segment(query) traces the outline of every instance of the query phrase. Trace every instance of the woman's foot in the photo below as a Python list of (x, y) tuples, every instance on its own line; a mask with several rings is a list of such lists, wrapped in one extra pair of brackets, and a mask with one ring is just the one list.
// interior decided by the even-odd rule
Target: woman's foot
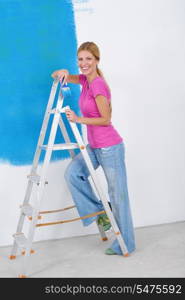
[(104, 230), (105, 231), (109, 230), (111, 228), (111, 224), (106, 214), (103, 214), (99, 216), (98, 219), (98, 225), (102, 225)]
[(108, 255), (116, 255), (118, 254), (111, 249), (112, 248), (108, 248), (105, 250), (105, 254)]

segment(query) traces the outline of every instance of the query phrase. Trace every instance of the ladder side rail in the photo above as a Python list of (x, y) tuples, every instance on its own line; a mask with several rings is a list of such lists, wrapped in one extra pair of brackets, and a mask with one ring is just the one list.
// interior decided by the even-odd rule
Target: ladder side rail
[(103, 205), (112, 225), (114, 232), (119, 242), (121, 248), (123, 252), (123, 254), (127, 254), (128, 252), (127, 248), (123, 239), (121, 236), (120, 231), (116, 222), (114, 218), (111, 210), (106, 197), (99, 183), (100, 182), (97, 177), (98, 177), (97, 174), (94, 169), (92, 163), (90, 159), (87, 151), (80, 134), (75, 123), (69, 121), (71, 127), (79, 145), (83, 156), (89, 170), (94, 186), (95, 189), (99, 196), (102, 201)]
[(40, 179), (40, 186), (39, 184), (40, 189), (44, 186), (46, 178), (46, 173), (51, 156), (52, 155), (53, 147), (56, 135), (57, 129), (59, 123), (60, 113), (59, 111), (62, 106), (63, 102), (63, 97), (59, 94), (56, 108), (56, 112), (55, 112), (52, 124), (49, 138), (48, 142), (45, 156), (42, 168)]
[[(27, 186), (25, 197), (23, 203), (23, 205), (26, 205), (29, 201), (33, 186), (33, 182), (29, 182)], [(16, 232), (21, 232), (22, 230), (24, 220), (25, 216), (26, 215), (21, 213), (21, 215), (19, 219)]]
[[(54, 80), (53, 84), (51, 89), (49, 98), (44, 117), (44, 122), (43, 120), (42, 126), (35, 153), (31, 170), (31, 174), (34, 174), (36, 171), (38, 163), (40, 156), (41, 150), (39, 146), (43, 143), (45, 136), (49, 119), (50, 114), (49, 113), (53, 105), (54, 100), (57, 89), (58, 84), (58, 80)], [(31, 194), (33, 186), (33, 182), (30, 180), (29, 179), (27, 186), (24, 199), (23, 201), (23, 205), (24, 205), (28, 204)], [(20, 217), (18, 222), (16, 231), (17, 233), (22, 231), (25, 215), (21, 213)], [(17, 251), (18, 248), (16, 243), (14, 239), (13, 247), (12, 248), (11, 255), (14, 256)]]
[[(31, 248), (33, 243), (34, 234), (36, 229), (37, 221), (38, 223), (38, 217), (37, 219), (39, 212), (41, 199), (39, 195), (40, 189), (42, 187), (38, 186), (37, 189), (37, 198), (35, 202), (35, 204), (33, 208), (32, 218), (30, 222), (26, 245), (25, 250), (25, 254), (23, 258), (23, 262), (21, 275), (22, 274), (23, 274), (27, 277), (29, 269), (31, 252)], [(42, 189), (43, 191), (43, 186)]]
[[(50, 162), (51, 157), (53, 149), (54, 142), (56, 135), (58, 125), (59, 121), (60, 113), (58, 112), (56, 112), (54, 116), (51, 128), (49, 139), (45, 155), (40, 178), (40, 182), (37, 188), (37, 202), (34, 210), (33, 211), (33, 216), (34, 214), (35, 218), (32, 218), (32, 223), (34, 223), (34, 219), (37, 221), (37, 216), (40, 204), (40, 202), (42, 198), (45, 184), (46, 178), (46, 174), (49, 162)], [(63, 100), (60, 95), (58, 98), (57, 106), (57, 110), (59, 110), (62, 105), (63, 101)]]
[[(67, 131), (63, 120), (60, 114), (59, 124), (61, 131), (65, 141), (70, 143), (71, 142)], [(103, 241), (107, 240), (106, 234), (103, 228), (103, 226), (98, 224), (98, 221), (96, 221), (97, 226), (101, 237)], [(75, 152), (72, 150), (68, 150), (70, 153), (72, 160), (75, 156)], [(63, 107), (61, 112), (63, 112), (64, 113), (67, 108), (71, 108), (68, 106), (64, 107)]]
[(63, 97), (59, 94), (56, 108), (56, 112), (55, 112), (52, 124), (48, 143), (45, 155), (40, 178), (40, 182), (37, 188), (37, 198), (35, 202), (36, 202), (33, 209), (32, 219), (29, 228), (27, 239), (27, 243), (26, 247), (25, 252), (23, 267), (23, 274), (27, 276), (29, 265), (30, 259), (29, 261), (31, 247), (33, 242), (33, 239), (36, 227), (38, 220), (37, 216), (38, 217), (40, 206), (43, 196), (47, 170), (51, 157), (52, 153), (58, 125), (59, 123), (60, 113), (59, 111), (62, 106), (63, 102)]
[[(58, 84), (58, 81), (55, 80), (52, 86), (49, 98), (48, 103), (45, 114), (44, 119), (40, 133), (40, 134), (36, 149), (31, 170), (31, 175), (35, 174), (38, 164), (41, 152), (41, 150), (40, 146), (43, 144), (47, 128), (50, 114), (49, 113), (50, 110), (53, 104), (57, 88)], [(26, 205), (28, 202), (30, 198), (33, 186), (33, 182), (30, 180), (29, 179), (26, 191), (25, 196), (23, 203), (23, 205)], [(21, 226), (22, 225), (19, 225), (19, 229)]]
[(127, 248), (123, 239), (121, 236), (120, 231), (116, 222), (114, 218), (111, 210), (106, 197), (99, 183), (98, 176), (96, 175), (98, 175), (95, 171), (93, 167), (87, 151), (86, 148), (82, 150), (82, 154), (85, 160), (91, 176), (95, 189), (97, 192), (99, 196), (102, 201), (104, 207), (109, 219), (110, 219), (111, 224), (117, 239), (118, 239), (120, 246), (123, 252), (123, 254), (127, 254), (128, 252)]
[(36, 148), (35, 154), (33, 159), (33, 163), (31, 171), (31, 174), (34, 174), (35, 170), (36, 171), (40, 156), (41, 152), (41, 150), (40, 146), (43, 144), (46, 133), (47, 128), (49, 120), (50, 115), (50, 111), (53, 105), (59, 81), (58, 80), (54, 80), (53, 84), (51, 89), (49, 98), (45, 113), (42, 125), (40, 132), (39, 138), (38, 141)]
[[(59, 124), (60, 128), (63, 135), (65, 141), (70, 143), (71, 142), (65, 126), (63, 120), (61, 116), (60, 115)], [(103, 241), (107, 240), (107, 238), (104, 229), (103, 231), (103, 226), (98, 224), (98, 222), (96, 222), (97, 224), (98, 229), (101, 237)], [(75, 154), (73, 150), (68, 150), (70, 153), (72, 159), (74, 158)], [(63, 110), (64, 113), (65, 109), (65, 107)]]
[[(59, 123), (60, 129), (65, 141), (65, 142), (70, 143), (71, 141), (67, 132), (66, 128), (64, 124), (64, 122), (60, 114)], [(72, 150), (68, 150), (70, 154), (71, 158), (74, 158), (75, 154), (76, 153)]]
[[(46, 132), (50, 114), (49, 113), (50, 109), (52, 108), (56, 92), (58, 84), (58, 82), (56, 79), (53, 83), (50, 93), (50, 94), (47, 106), (45, 113), (44, 120), (42, 124), (41, 130), (36, 149), (31, 170), (31, 174), (34, 174), (37, 168), (39, 159), (40, 157), (41, 150), (40, 145), (42, 145), (45, 137)], [(29, 179), (26, 191), (25, 196), (23, 203), (23, 205), (26, 205), (28, 202), (29, 201), (33, 186), (33, 182), (30, 180)], [(21, 228), (21, 224), (19, 224), (18, 227), (19, 227), (18, 230)]]

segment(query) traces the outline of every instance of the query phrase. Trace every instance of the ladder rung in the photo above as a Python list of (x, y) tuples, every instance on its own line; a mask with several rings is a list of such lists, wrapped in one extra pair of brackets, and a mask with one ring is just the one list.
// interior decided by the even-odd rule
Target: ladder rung
[[(76, 143), (64, 143), (60, 144), (54, 144), (52, 148), (53, 151), (58, 150), (64, 150), (75, 149), (79, 148), (78, 144)], [(44, 145), (42, 146), (39, 147), (43, 150), (47, 150), (48, 148), (49, 150), (48, 145)]]
[(54, 213), (63, 211), (68, 210), (77, 206), (74, 205), (72, 206), (66, 207), (61, 209), (51, 210), (44, 211), (40, 211), (39, 214), (43, 214)]
[(15, 241), (19, 248), (25, 249), (27, 245), (27, 239), (24, 234), (25, 233), (15, 233), (13, 236), (15, 240)]
[(39, 223), (35, 226), (38, 227), (45, 226), (54, 225), (61, 224), (65, 223), (72, 222), (84, 219), (98, 215), (103, 214), (106, 212), (103, 210), (101, 211), (89, 214), (84, 216), (71, 219), (59, 221), (53, 222), (43, 223)]

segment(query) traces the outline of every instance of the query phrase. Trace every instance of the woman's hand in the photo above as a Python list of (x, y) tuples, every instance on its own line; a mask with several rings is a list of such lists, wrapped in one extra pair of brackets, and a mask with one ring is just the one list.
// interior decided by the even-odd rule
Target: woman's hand
[(55, 71), (50, 75), (54, 78), (58, 78), (60, 81), (61, 82), (64, 84), (67, 83), (67, 79), (69, 75), (69, 74), (68, 70), (63, 69), (61, 70), (57, 70)]
[(66, 112), (67, 119), (71, 122), (76, 122), (74, 123), (78, 122), (79, 117), (75, 114), (75, 112), (69, 109), (66, 109), (65, 114)]

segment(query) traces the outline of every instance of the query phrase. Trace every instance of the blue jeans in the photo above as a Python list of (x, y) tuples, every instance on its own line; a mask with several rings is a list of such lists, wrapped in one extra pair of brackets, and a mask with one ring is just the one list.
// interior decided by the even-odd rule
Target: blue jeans
[[(87, 150), (94, 168), (97, 169), (100, 165), (104, 172), (107, 182), (108, 188), (108, 192), (112, 209), (112, 212), (123, 237), (129, 253), (135, 250), (135, 242), (133, 225), (129, 202), (129, 198), (127, 186), (127, 179), (124, 159), (125, 153), (124, 143), (119, 144), (104, 148), (91, 148), (88, 144)], [(81, 153), (80, 153), (74, 157), (74, 158), (68, 166), (65, 173), (65, 178), (78, 212), (81, 217), (104, 209), (101, 201), (97, 197), (93, 191), (88, 179), (89, 172)], [(116, 238), (112, 243), (111, 247), (116, 253), (122, 255), (122, 251)], [(91, 224), (98, 216), (95, 216), (82, 220), (84, 226)]]

